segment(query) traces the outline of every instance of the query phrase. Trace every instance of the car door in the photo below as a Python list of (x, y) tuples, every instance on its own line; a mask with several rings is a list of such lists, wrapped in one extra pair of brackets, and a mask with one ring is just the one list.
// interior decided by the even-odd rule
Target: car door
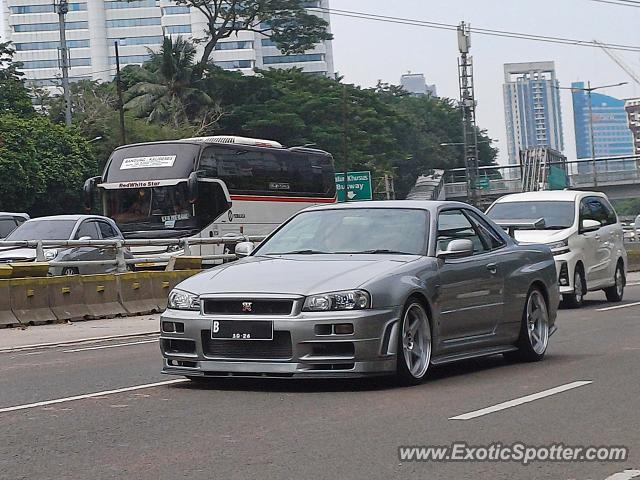
[[(113, 227), (107, 221), (101, 220), (96, 221), (102, 240), (115, 240), (121, 237), (120, 236)], [(115, 261), (116, 257), (116, 247), (108, 247), (106, 246), (98, 249), (98, 254), (101, 260), (108, 261)], [(100, 266), (100, 272), (112, 272), (116, 270), (116, 264), (106, 265)]]
[(608, 271), (612, 250), (610, 245), (611, 239), (606, 227), (608, 214), (600, 198), (595, 196), (588, 196), (581, 199), (580, 212), (580, 228), (582, 225), (582, 221), (586, 219), (595, 220), (601, 223), (601, 227), (594, 231), (580, 233), (584, 240), (584, 251), (583, 249), (587, 287), (590, 289), (606, 281), (609, 277)]
[(462, 209), (448, 209), (440, 212), (438, 216), (437, 239), (437, 250), (445, 250), (449, 242), (456, 239), (468, 239), (474, 243), (474, 253), (469, 257), (439, 261), (439, 271), (440, 287), (438, 299), (439, 317), (439, 329), (441, 337), (445, 342), (480, 335), (491, 334), (502, 319), (503, 313), (503, 273), (496, 262), (490, 246), (474, 226)]
[[(92, 219), (82, 221), (78, 228), (74, 238), (77, 240), (88, 238), (92, 240), (99, 240), (101, 237), (96, 221)], [(98, 261), (102, 259), (101, 255), (98, 247), (87, 246), (74, 249), (73, 260), (90, 261)], [(103, 266), (95, 265), (84, 265), (79, 267), (78, 266), (80, 274), (92, 274), (102, 272)]]

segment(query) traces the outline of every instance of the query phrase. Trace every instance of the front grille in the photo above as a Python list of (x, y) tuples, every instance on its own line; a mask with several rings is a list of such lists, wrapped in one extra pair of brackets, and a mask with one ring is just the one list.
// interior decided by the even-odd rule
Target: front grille
[(245, 299), (234, 300), (204, 299), (204, 314), (211, 314), (242, 315), (290, 315), (292, 310), (293, 304), (293, 300), (279, 300), (261, 299), (257, 300)]
[(292, 345), (290, 332), (286, 331), (274, 331), (273, 340), (269, 341), (241, 340), (215, 340), (211, 339), (211, 330), (202, 330), (201, 335), (204, 355), (208, 357), (238, 359), (275, 359), (284, 360), (292, 358)]

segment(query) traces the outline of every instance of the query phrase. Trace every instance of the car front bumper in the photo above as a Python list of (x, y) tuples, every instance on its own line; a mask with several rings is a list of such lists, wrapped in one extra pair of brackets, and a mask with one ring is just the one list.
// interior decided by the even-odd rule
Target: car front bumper
[(572, 294), (574, 291), (574, 274), (576, 265), (579, 259), (577, 255), (570, 251), (566, 253), (554, 256), (554, 258), (558, 280), (559, 290), (560, 294)]
[[(333, 378), (393, 374), (396, 370), (397, 330), (402, 306), (384, 309), (331, 312), (305, 312), (290, 316), (260, 316), (259, 320), (273, 320), (274, 341), (226, 340), (211, 340), (212, 320), (241, 320), (250, 318), (234, 316), (204, 315), (198, 312), (167, 310), (161, 317), (161, 331), (160, 346), (163, 357), (163, 373), (195, 377), (200, 376), (225, 377), (231, 376), (254, 377), (317, 377)], [(320, 334), (328, 331), (330, 326), (337, 324), (353, 324), (353, 335)], [(183, 323), (184, 333), (165, 331), (163, 322)]]

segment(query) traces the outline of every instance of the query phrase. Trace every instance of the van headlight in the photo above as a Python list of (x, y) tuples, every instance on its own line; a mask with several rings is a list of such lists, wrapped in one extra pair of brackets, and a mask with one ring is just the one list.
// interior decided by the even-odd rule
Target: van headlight
[(549, 243), (547, 245), (551, 250), (553, 255), (559, 255), (564, 254), (569, 252), (570, 250), (568, 243), (568, 239), (565, 239), (565, 240)]
[(329, 311), (352, 310), (358, 310), (370, 308), (371, 304), (371, 298), (368, 292), (361, 290), (350, 290), (348, 291), (333, 292), (324, 294), (308, 296), (305, 300), (303, 307), (303, 311)]
[(181, 290), (174, 289), (170, 293), (168, 299), (168, 309), (199, 311), (200, 309), (200, 301), (198, 296)]

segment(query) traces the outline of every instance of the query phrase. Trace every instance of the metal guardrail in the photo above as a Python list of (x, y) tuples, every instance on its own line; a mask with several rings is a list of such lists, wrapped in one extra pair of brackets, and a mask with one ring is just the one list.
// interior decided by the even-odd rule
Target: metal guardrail
[[(126, 272), (129, 265), (140, 264), (168, 264), (171, 257), (191, 255), (190, 247), (196, 245), (220, 245), (235, 244), (246, 241), (255, 242), (261, 242), (266, 236), (242, 236), (229, 237), (193, 238), (165, 239), (85, 240), (36, 240), (14, 241), (0, 241), (0, 251), (8, 251), (21, 248), (30, 248), (36, 250), (35, 262), (47, 262), (45, 255), (45, 249), (75, 248), (88, 247), (111, 249), (115, 249), (115, 259), (107, 260), (93, 260), (49, 261), (49, 265), (55, 267), (71, 267), (95, 265), (104, 266), (115, 265), (118, 273)], [(177, 246), (182, 251), (170, 252), (164, 256), (138, 256), (134, 254), (132, 258), (127, 258), (125, 251), (131, 247), (144, 247), (146, 246), (159, 246), (164, 247)], [(233, 254), (219, 254), (217, 255), (199, 255), (204, 264), (213, 264), (217, 261), (224, 260), (234, 260), (238, 258)]]

